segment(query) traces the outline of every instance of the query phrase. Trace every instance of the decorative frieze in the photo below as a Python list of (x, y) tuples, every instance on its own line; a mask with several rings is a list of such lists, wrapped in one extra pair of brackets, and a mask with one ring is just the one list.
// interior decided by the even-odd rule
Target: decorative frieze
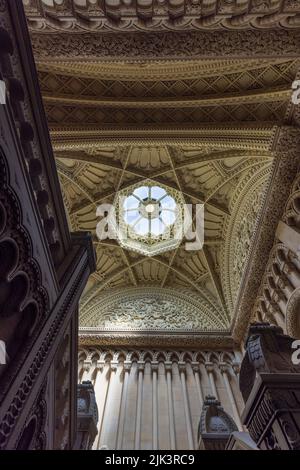
[(262, 58), (273, 57), (299, 57), (300, 33), (296, 31), (231, 31), (213, 32), (207, 31), (205, 32), (186, 32), (174, 33), (170, 32), (141, 34), (119, 33), (70, 35), (66, 33), (52, 34), (42, 34), (32, 33), (32, 43), (35, 56), (37, 60), (71, 59), (80, 61), (94, 59), (106, 61), (129, 61), (142, 62), (152, 60), (180, 60), (214, 58), (253, 58), (253, 56)]

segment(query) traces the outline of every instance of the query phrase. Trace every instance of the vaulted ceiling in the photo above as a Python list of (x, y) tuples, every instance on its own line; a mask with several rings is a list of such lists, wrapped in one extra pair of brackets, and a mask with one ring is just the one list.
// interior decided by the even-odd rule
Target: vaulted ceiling
[[(93, 232), (97, 261), (97, 271), (90, 279), (81, 305), (81, 326), (87, 330), (118, 333), (132, 331), (142, 332), (155, 330), (210, 333), (229, 331), (235, 311), (253, 236), (257, 225), (273, 163), (271, 144), (277, 126), (288, 117), (292, 83), (300, 66), (297, 59), (223, 59), (208, 60), (110, 61), (95, 58), (91, 61), (46, 59), (35, 51), (41, 89), (71, 230), (87, 230)], [(184, 241), (177, 248), (157, 256), (148, 257), (121, 247), (116, 240), (98, 241), (95, 231), (97, 223), (96, 208), (101, 203), (113, 203), (118, 191), (147, 179), (179, 191), (187, 203), (205, 203), (205, 242), (202, 250), (186, 251)]]

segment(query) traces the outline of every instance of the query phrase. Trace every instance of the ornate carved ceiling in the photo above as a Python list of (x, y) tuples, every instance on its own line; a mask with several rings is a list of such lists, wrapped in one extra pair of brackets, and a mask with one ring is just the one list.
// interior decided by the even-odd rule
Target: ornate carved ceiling
[(280, 28), (295, 28), (300, 26), (300, 6), (298, 1), (292, 0), (181, 0), (174, 1), (160, 0), (115, 0), (23, 0), (29, 20), (29, 25), (32, 30), (56, 32), (64, 28), (73, 32), (92, 31), (157, 31), (165, 30), (170, 31), (223, 29), (242, 29), (253, 28), (257, 29)]
[[(154, 343), (162, 332), (166, 335), (161, 341), (176, 341), (189, 345), (192, 337), (197, 343), (200, 337), (207, 337), (209, 345), (230, 343), (229, 331), (237, 308), (239, 290), (245, 275), (252, 237), (257, 225), (273, 163), (272, 143), (277, 127), (290, 119), (292, 111), (290, 104), (291, 86), (299, 67), (298, 58), (268, 58), (171, 60), (167, 58), (155, 62), (139, 61), (103, 60), (93, 52), (92, 57), (86, 58), (96, 36), (86, 35), (85, 60), (76, 59), (77, 51), (67, 44), (65, 57), (54, 35), (34, 32), (33, 41), (42, 92), (70, 225), (73, 230), (89, 230), (94, 234), (97, 258), (97, 271), (90, 279), (81, 305), (81, 325), (86, 333), (85, 341), (112, 341), (115, 336), (119, 342)], [(114, 240), (98, 241), (95, 235), (97, 222), (96, 209), (101, 202), (112, 203), (118, 191), (144, 181), (148, 179), (182, 193), (186, 203), (205, 203), (205, 242), (203, 250), (187, 252), (183, 242), (176, 249), (151, 257), (127, 250)], [(47, 14), (46, 31), (50, 21), (63, 26)], [(52, 42), (45, 54), (44, 40)], [(30, 9), (30, 22), (34, 14)]]

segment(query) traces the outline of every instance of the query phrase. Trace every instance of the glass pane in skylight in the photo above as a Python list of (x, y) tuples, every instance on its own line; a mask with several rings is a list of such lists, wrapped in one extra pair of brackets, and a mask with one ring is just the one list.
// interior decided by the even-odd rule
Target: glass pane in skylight
[(164, 232), (165, 228), (164, 224), (157, 218), (152, 220), (151, 221), (151, 235), (157, 236), (162, 234)]
[(160, 199), (166, 195), (167, 194), (166, 191), (162, 188), (157, 186), (153, 186), (151, 189), (151, 198), (152, 198), (156, 200)]
[(125, 222), (131, 225), (133, 224), (137, 221), (140, 216), (139, 212), (136, 209), (135, 211), (131, 211), (127, 212), (124, 214), (124, 218)]
[(149, 231), (149, 220), (145, 218), (143, 218), (135, 225), (134, 230), (138, 235), (147, 235)]
[(124, 210), (137, 209), (140, 203), (139, 202), (137, 198), (131, 195), (132, 196), (127, 197), (124, 202), (123, 206)]
[(133, 194), (137, 196), (138, 198), (142, 200), (148, 198), (149, 196), (149, 187), (145, 186), (143, 186), (134, 190)]
[(167, 209), (174, 210), (176, 209), (176, 203), (174, 199), (171, 196), (167, 195), (166, 197), (162, 199), (161, 204), (163, 209)]
[(176, 217), (175, 213), (168, 210), (162, 210), (161, 217), (161, 218), (165, 224), (169, 226), (170, 225), (174, 224)]

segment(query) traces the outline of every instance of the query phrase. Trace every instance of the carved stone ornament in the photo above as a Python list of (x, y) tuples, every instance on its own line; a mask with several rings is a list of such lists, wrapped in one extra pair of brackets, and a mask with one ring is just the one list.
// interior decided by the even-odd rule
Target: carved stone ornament
[(265, 57), (269, 56), (278, 57), (284, 56), (289, 57), (298, 57), (300, 45), (300, 33), (296, 31), (269, 31), (265, 32), (257, 31), (232, 31), (208, 32), (194, 32), (174, 33), (170, 32), (158, 33), (149, 33), (145, 35), (125, 33), (88, 34), (72, 35), (66, 33), (50, 34), (43, 34), (31, 33), (34, 54), (38, 59), (67, 58), (79, 60), (97, 58), (109, 60), (131, 60), (142, 61), (149, 60), (174, 59), (226, 57), (251, 57), (255, 56)]
[(212, 396), (206, 396), (201, 414), (198, 433), (198, 440), (200, 440), (200, 450), (202, 447), (206, 450), (217, 450), (224, 449), (227, 441), (231, 433), (238, 430), (237, 426), (231, 417), (226, 413), (218, 400)]
[(109, 2), (81, 0), (66, 0), (58, 2), (46, 0), (23, 0), (29, 23), (29, 28), (35, 31), (48, 32), (68, 31), (72, 34), (88, 31), (106, 32), (111, 31), (179, 31), (198, 30), (257, 29), (284, 28), (291, 29), (299, 27), (299, 3), (294, 0), (276, 0), (272, 1), (254, 0), (233, 1), (229, 0), (208, 0), (204, 1), (194, 0), (180, 0), (173, 2), (150, 0), (146, 2), (129, 0), (121, 2)]
[(214, 330), (217, 324), (221, 329), (226, 330), (226, 323), (221, 320), (217, 315), (217, 310), (213, 310), (209, 303), (199, 302), (197, 296), (184, 289), (179, 290), (154, 288), (129, 288), (125, 291), (121, 290), (115, 290), (108, 294), (102, 296), (101, 299), (97, 298), (81, 314), (81, 331), (84, 332), (84, 328), (92, 328), (100, 330), (112, 331), (161, 330), (163, 329), (172, 331), (181, 330)]

